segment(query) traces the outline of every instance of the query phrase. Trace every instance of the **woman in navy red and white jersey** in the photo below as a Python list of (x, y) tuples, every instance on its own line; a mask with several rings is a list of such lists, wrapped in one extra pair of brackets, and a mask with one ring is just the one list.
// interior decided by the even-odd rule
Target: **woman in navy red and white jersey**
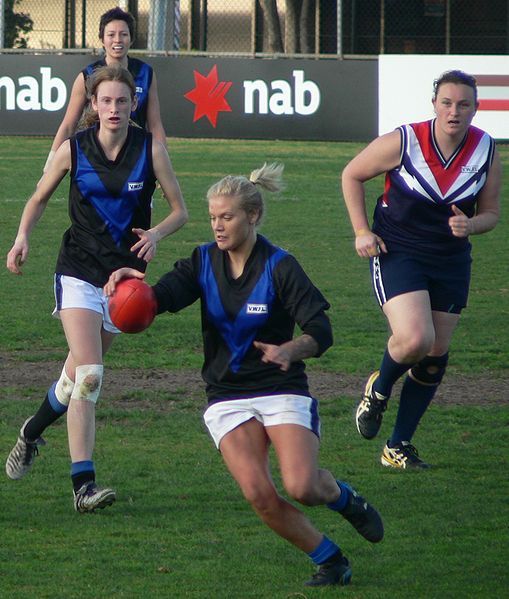
[(136, 85), (137, 103), (131, 114), (131, 119), (142, 128), (151, 132), (154, 138), (160, 142), (166, 147), (166, 136), (161, 119), (156, 77), (151, 66), (141, 60), (129, 57), (128, 52), (131, 45), (134, 40), (136, 24), (133, 15), (117, 7), (108, 11), (101, 16), (99, 28), (99, 37), (104, 49), (104, 55), (101, 59), (90, 64), (79, 73), (73, 84), (66, 112), (53, 141), (44, 169), (46, 171), (54, 154), (61, 144), (75, 132), (85, 111), (85, 116), (90, 107), (87, 95), (87, 80), (96, 69), (104, 66), (117, 64), (129, 70), (133, 77)]
[[(310, 394), (303, 359), (323, 354), (332, 343), (332, 331), (326, 312), (330, 305), (310, 280), (294, 257), (256, 232), (265, 210), (261, 190), (278, 191), (281, 187), (282, 165), (275, 164), (253, 171), (250, 178), (227, 176), (209, 189), (207, 197), (214, 242), (197, 247), (189, 258), (182, 260), (154, 286), (160, 312), (177, 312), (200, 299), (204, 360), (202, 371), (209, 403), (203, 419), (230, 472), (255, 511), (271, 529), (308, 554), (319, 567), (307, 585), (348, 584), (351, 574), (349, 564), (337, 545), (316, 529), (303, 513), (279, 495), (271, 478), (269, 464), (269, 445), (274, 445), (286, 491), (297, 501), (308, 506), (325, 505), (340, 513), (369, 541), (378, 542), (383, 536), (383, 523), (377, 512), (347, 484), (336, 480), (331, 473), (318, 467), (320, 423), (317, 402)], [(124, 276), (144, 277), (134, 269), (121, 269), (111, 275), (104, 292), (112, 295), (116, 283)], [(294, 337), (295, 324), (303, 333)]]
[[(375, 295), (389, 323), (391, 334), (379, 369), (370, 375), (356, 413), (357, 430), (364, 437), (371, 440), (378, 434), (394, 383), (406, 373), (394, 429), (382, 452), (381, 461), (384, 466), (406, 469), (428, 468), (411, 442), (421, 418), (429, 406), (446, 370), (449, 346), (462, 309), (466, 307), (470, 281), (471, 251), (470, 236), (486, 233), (495, 227), (499, 218), (499, 198), (501, 182), (501, 166), (494, 140), (485, 132), (471, 124), (478, 106), (476, 81), (473, 77), (461, 71), (446, 71), (434, 84), (433, 103), (435, 119), (403, 126), (374, 140), (345, 167), (342, 176), (343, 194), (355, 234), (355, 248), (360, 257), (369, 258)], [(385, 172), (385, 188), (376, 205), (372, 228), (368, 224), (363, 183)]]
[[(155, 255), (158, 241), (179, 229), (187, 221), (187, 211), (166, 148), (147, 131), (128, 124), (131, 110), (137, 104), (135, 84), (128, 70), (116, 65), (97, 69), (91, 79), (91, 104), (99, 119), (98, 125), (79, 132), (61, 145), (48, 169), (24, 208), (15, 242), (7, 257), (7, 269), (21, 275), (21, 266), (29, 255), (29, 237), (53, 193), (66, 174), (70, 172), (69, 213), (71, 225), (64, 234), (55, 270), (55, 315), (61, 319), (69, 350), (60, 378), (52, 385), (37, 413), (27, 419), (21, 428), (19, 437), (6, 462), (6, 474), (13, 479), (22, 478), (32, 466), (44, 430), (67, 411), (67, 419), (75, 509), (80, 512), (89, 512), (113, 503), (116, 495), (112, 489), (98, 487), (95, 482), (95, 467), (92, 458), (95, 440), (95, 405), (98, 399), (103, 375), (103, 356), (119, 332), (111, 321), (103, 288), (111, 272), (122, 266), (131, 266), (143, 272)], [(156, 180), (159, 182), (169, 207), (169, 215), (155, 226), (151, 226), (151, 202)]]

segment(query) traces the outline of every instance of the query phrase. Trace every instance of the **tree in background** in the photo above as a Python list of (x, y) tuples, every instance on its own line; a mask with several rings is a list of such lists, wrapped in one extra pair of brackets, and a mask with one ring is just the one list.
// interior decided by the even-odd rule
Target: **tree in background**
[(28, 38), (23, 36), (33, 30), (33, 21), (29, 15), (21, 12), (18, 13), (14, 11), (14, 6), (20, 4), (22, 0), (5, 0), (4, 17), (4, 43), (6, 48), (27, 48)]
[(285, 25), (285, 42), (283, 45), (282, 30), (277, 5), (277, 0), (259, 0), (263, 12), (267, 33), (268, 52), (281, 53), (285, 52), (290, 54), (303, 53), (312, 53), (311, 43), (313, 19), (311, 17), (311, 12), (315, 5), (315, 0), (286, 0), (285, 5), (286, 22)]

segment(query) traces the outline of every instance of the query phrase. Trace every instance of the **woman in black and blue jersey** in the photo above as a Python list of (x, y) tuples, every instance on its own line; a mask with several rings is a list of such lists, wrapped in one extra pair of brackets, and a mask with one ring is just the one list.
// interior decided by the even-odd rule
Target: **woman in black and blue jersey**
[(66, 112), (53, 141), (44, 169), (46, 171), (54, 154), (61, 144), (75, 132), (82, 116), (89, 108), (87, 93), (87, 80), (96, 69), (104, 66), (117, 64), (130, 71), (136, 84), (137, 103), (131, 114), (131, 120), (141, 127), (151, 132), (154, 138), (166, 147), (166, 136), (161, 118), (156, 76), (151, 66), (141, 60), (129, 57), (128, 52), (134, 39), (136, 25), (134, 17), (128, 12), (117, 7), (108, 11), (101, 16), (99, 28), (99, 37), (104, 49), (104, 56), (86, 67), (79, 73), (73, 84)]
[[(378, 434), (394, 383), (406, 373), (394, 429), (382, 452), (381, 461), (384, 466), (402, 469), (423, 469), (429, 466), (419, 455), (412, 442), (412, 438), (446, 371), (449, 346), (462, 310), (467, 304), (470, 279), (471, 251), (470, 236), (486, 233), (495, 227), (499, 218), (499, 199), (501, 183), (501, 166), (494, 140), (485, 132), (471, 124), (478, 107), (476, 82), (473, 77), (461, 71), (446, 71), (435, 81), (432, 101), (436, 117), (427, 121), (405, 125), (374, 140), (345, 167), (342, 176), (343, 194), (355, 234), (355, 247), (359, 256), (370, 260), (373, 287), (378, 302), (388, 320), (391, 334), (379, 369), (370, 375), (356, 413), (356, 427), (363, 438), (372, 439)], [(384, 192), (377, 201), (372, 228), (368, 222), (364, 192), (364, 182), (386, 172)]]
[[(103, 287), (111, 273), (122, 266), (131, 266), (143, 272), (154, 257), (160, 240), (178, 230), (187, 220), (187, 211), (166, 148), (147, 131), (129, 124), (131, 112), (137, 101), (135, 84), (131, 73), (118, 65), (97, 68), (90, 80), (91, 104), (98, 117), (98, 124), (77, 133), (62, 144), (24, 209), (15, 241), (7, 257), (7, 268), (18, 276), (29, 255), (29, 238), (53, 193), (66, 174), (70, 173), (69, 212), (71, 225), (64, 234), (55, 270), (54, 286), (56, 303), (54, 315), (61, 320), (68, 345), (68, 354), (59, 379), (52, 385), (36, 414), (28, 418), (21, 428), (18, 439), (6, 460), (6, 472), (10, 479), (20, 479), (28, 473), (43, 442), (41, 436), (44, 430), (66, 412), (75, 508), (78, 512), (90, 512), (111, 504), (116, 499), (113, 489), (99, 487), (95, 482), (95, 467), (92, 456), (95, 443), (95, 405), (99, 396), (103, 375), (103, 357), (120, 331), (111, 322)], [(151, 225), (152, 197), (157, 179), (169, 208), (169, 214), (155, 226)]]
[[(295, 500), (307, 506), (325, 505), (344, 516), (369, 542), (379, 542), (383, 536), (383, 523), (377, 512), (348, 485), (318, 466), (320, 424), (317, 401), (309, 392), (304, 359), (321, 355), (332, 343), (332, 330), (326, 311), (330, 306), (321, 293), (312, 283), (294, 257), (256, 232), (265, 210), (261, 189), (277, 191), (281, 188), (282, 165), (263, 165), (247, 177), (227, 176), (209, 189), (207, 199), (214, 241), (196, 248), (190, 257), (182, 260), (153, 287), (159, 304), (159, 312), (177, 312), (200, 299), (204, 356), (202, 373), (209, 403), (204, 415), (205, 423), (229, 470), (256, 513), (272, 530), (309, 555), (319, 569), (306, 584), (313, 586), (349, 583), (351, 574), (349, 563), (336, 544), (317, 530), (303, 513), (278, 493), (270, 474), (269, 447), (275, 448), (285, 490)], [(144, 277), (134, 269), (122, 269), (112, 274), (104, 291), (113, 294), (116, 282), (125, 276)], [(302, 334), (294, 337), (295, 325), (300, 327)]]

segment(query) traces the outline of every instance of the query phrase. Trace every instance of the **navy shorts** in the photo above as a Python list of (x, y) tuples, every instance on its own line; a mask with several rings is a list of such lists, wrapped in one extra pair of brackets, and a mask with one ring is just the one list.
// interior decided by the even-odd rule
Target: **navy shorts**
[(467, 304), (471, 271), (471, 259), (470, 254), (462, 253), (449, 256), (412, 254), (404, 252), (393, 251), (386, 254), (382, 253), (378, 256), (370, 259), (370, 266), (372, 278), (372, 283), (376, 298), (380, 306), (392, 298), (405, 293), (422, 290), (428, 290), (432, 310), (458, 314)]

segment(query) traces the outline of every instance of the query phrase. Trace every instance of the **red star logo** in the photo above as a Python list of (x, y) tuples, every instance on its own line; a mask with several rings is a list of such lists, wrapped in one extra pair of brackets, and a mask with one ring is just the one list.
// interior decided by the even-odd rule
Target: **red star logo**
[(195, 87), (183, 96), (196, 105), (195, 108), (193, 122), (195, 122), (205, 115), (214, 128), (216, 127), (218, 113), (222, 111), (231, 112), (232, 110), (225, 98), (225, 96), (233, 82), (218, 82), (217, 65), (214, 66), (206, 77), (194, 70)]

